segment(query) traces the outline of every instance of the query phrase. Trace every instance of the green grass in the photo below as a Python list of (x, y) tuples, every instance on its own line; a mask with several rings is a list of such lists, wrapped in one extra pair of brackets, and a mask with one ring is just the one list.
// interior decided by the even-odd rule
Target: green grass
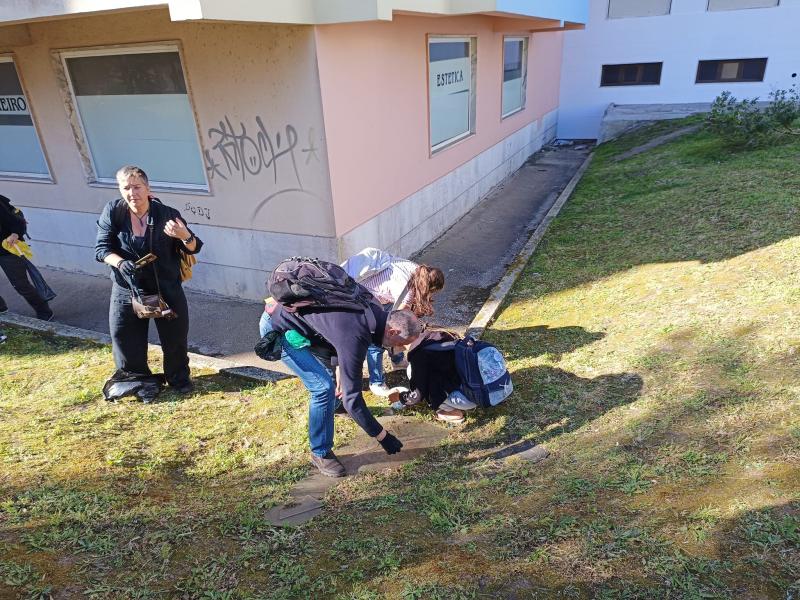
[[(397, 471), (366, 474), (343, 481), (329, 494), (324, 512), (302, 528), (275, 528), (263, 517), (306, 472), (306, 393), (296, 380), (264, 386), (199, 372), (197, 392), (187, 399), (166, 393), (158, 404), (104, 403), (99, 390), (112, 368), (109, 348), (9, 328), (10, 340), (0, 351), (0, 597), (185, 598), (479, 599), (484, 598), (800, 598), (800, 291), (800, 143), (734, 154), (700, 131), (626, 160), (613, 160), (622, 152), (682, 124), (670, 122), (599, 148), (591, 168), (537, 250), (486, 337), (504, 350), (514, 377), (515, 393), (503, 407), (473, 415), (438, 448)], [(522, 440), (545, 443), (552, 455), (539, 464), (486, 459), (498, 445)], [(353, 435), (353, 423), (336, 421), (339, 442)]]

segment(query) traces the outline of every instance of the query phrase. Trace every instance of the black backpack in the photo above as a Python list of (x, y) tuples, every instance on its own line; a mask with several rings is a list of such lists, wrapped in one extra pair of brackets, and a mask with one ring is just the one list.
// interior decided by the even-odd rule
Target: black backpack
[(504, 358), (495, 345), (468, 336), (462, 340), (451, 335), (452, 339), (426, 344), (420, 347), (430, 351), (453, 351), (456, 369), (462, 382), (460, 390), (468, 399), (483, 408), (489, 408), (503, 402), (513, 391), (513, 383)]
[(370, 306), (374, 300), (372, 294), (352, 278), (338, 265), (317, 258), (293, 257), (280, 262), (267, 280), (268, 293), (288, 311), (302, 314), (304, 308), (318, 307), (355, 311), (365, 311), (372, 334), (376, 325), (374, 316)]
[(22, 211), (11, 204), (10, 199), (0, 194), (0, 210), (7, 214), (15, 223), (22, 227), (22, 234), (19, 238), (24, 239), (27, 234), (27, 222)]

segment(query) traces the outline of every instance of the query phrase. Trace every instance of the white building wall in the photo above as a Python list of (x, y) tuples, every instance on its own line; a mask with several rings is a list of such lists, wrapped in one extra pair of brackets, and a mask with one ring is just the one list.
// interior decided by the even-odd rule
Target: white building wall
[[(671, 13), (663, 16), (608, 19), (608, 0), (591, 0), (589, 21), (585, 30), (569, 31), (565, 35), (560, 94), (558, 137), (569, 139), (597, 139), (601, 120), (608, 104), (658, 104), (710, 102), (724, 90), (729, 90), (738, 98), (766, 97), (772, 89), (787, 88), (796, 83), (800, 85), (800, 0), (781, 0), (778, 7), (707, 12), (708, 0), (672, 0)], [(698, 60), (757, 58), (768, 57), (764, 82), (695, 83)], [(661, 85), (600, 87), (602, 64), (663, 62)]]

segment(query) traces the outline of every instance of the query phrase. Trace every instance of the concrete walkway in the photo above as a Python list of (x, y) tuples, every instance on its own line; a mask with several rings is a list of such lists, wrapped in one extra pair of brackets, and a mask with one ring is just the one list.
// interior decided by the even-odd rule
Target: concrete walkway
[[(592, 148), (564, 146), (546, 148), (535, 155), (509, 180), (441, 236), (411, 259), (443, 269), (446, 277), (445, 289), (435, 298), (433, 323), (464, 332), (508, 267), (586, 158)], [(255, 356), (251, 349), (258, 339), (257, 324), (264, 306), (259, 302), (237, 300), (187, 291), (190, 314), (189, 347), (194, 353), (221, 358), (236, 364), (283, 372), (282, 363), (267, 363)], [(43, 275), (59, 296), (51, 303), (57, 323), (108, 334), (108, 306), (111, 284), (108, 278), (41, 268)], [(5, 277), (0, 276), (0, 292), (12, 313), (33, 316), (32, 310), (13, 290)], [(150, 341), (157, 344), (157, 334), (152, 326)]]

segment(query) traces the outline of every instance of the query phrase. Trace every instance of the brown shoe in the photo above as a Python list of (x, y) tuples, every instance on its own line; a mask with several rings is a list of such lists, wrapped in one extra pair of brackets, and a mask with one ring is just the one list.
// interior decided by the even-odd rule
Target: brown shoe
[(324, 475), (330, 477), (343, 477), (347, 475), (346, 469), (332, 451), (330, 451), (323, 457), (319, 457), (313, 454), (311, 456), (311, 461), (319, 470)]
[(462, 424), (465, 420), (465, 415), (463, 411), (442, 406), (436, 413), (436, 419), (451, 424)]

